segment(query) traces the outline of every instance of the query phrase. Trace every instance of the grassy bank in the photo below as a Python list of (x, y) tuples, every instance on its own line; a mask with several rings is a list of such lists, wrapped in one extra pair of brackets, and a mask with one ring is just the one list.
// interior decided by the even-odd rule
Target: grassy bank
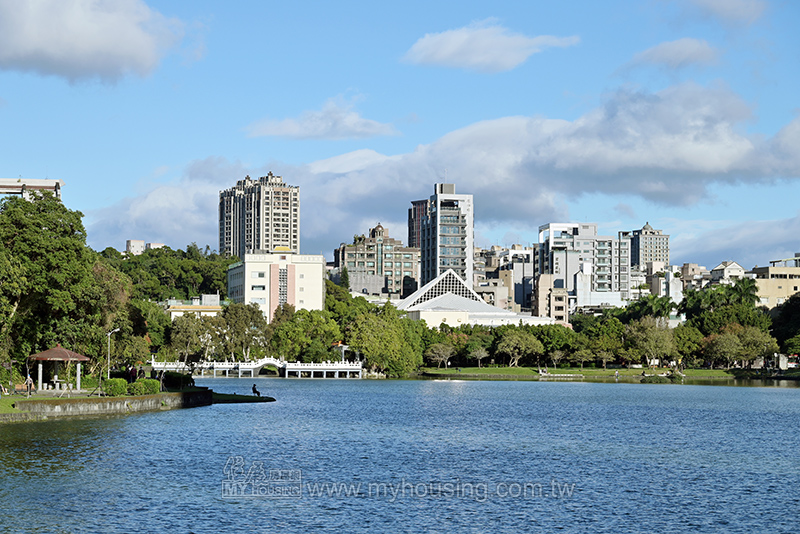
[[(489, 378), (493, 376), (509, 376), (534, 377), (539, 375), (537, 367), (462, 367), (445, 369), (425, 368), (422, 372), (447, 376), (470, 375), (480, 375)], [(587, 378), (613, 378), (618, 370), (620, 377), (640, 377), (643, 371), (648, 374), (660, 374), (668, 372), (668, 369), (659, 368), (653, 369), (632, 369), (624, 368), (614, 369), (590, 368), (586, 367), (582, 369), (578, 367), (562, 368), (557, 368), (548, 367), (549, 374), (569, 374), (582, 375)], [(741, 378), (741, 370), (705, 369), (685, 369), (684, 374), (689, 378), (701, 378), (726, 379)]]

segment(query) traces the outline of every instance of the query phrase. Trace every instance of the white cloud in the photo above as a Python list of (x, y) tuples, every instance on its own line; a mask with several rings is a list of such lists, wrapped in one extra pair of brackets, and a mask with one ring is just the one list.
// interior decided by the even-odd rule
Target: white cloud
[(166, 50), (180, 39), (183, 25), (175, 19), (168, 19), (139, 0), (41, 0), (26, 2), (11, 0), (0, 0), (0, 68), (63, 77), (71, 82), (95, 78), (113, 82), (130, 73), (145, 76), (153, 70)]
[(426, 35), (418, 40), (404, 56), (403, 60), (413, 64), (433, 65), (465, 69), (491, 73), (511, 70), (521, 64), (530, 56), (551, 47), (564, 47), (578, 44), (581, 40), (576, 36), (564, 37), (544, 36), (530, 37), (515, 33), (495, 23), (492, 18), (462, 28)]
[(142, 239), (148, 242), (162, 242), (173, 248), (183, 248), (191, 242), (196, 242), (201, 246), (209, 245), (214, 249), (218, 248), (218, 224), (216, 217), (218, 207), (219, 191), (232, 186), (236, 181), (244, 178), (247, 172), (241, 164), (228, 162), (223, 158), (210, 157), (203, 160), (192, 162), (178, 181), (152, 187), (149, 191), (135, 197), (126, 199), (112, 206), (87, 213), (87, 218), (91, 221), (87, 225), (88, 240), (90, 245), (98, 251), (110, 246), (123, 251), (126, 239)]
[(379, 122), (361, 117), (359, 113), (353, 110), (353, 104), (345, 102), (340, 98), (328, 100), (320, 111), (306, 111), (297, 119), (289, 118), (280, 120), (268, 119), (256, 122), (247, 128), (250, 137), (271, 136), (287, 137), (298, 139), (327, 139), (336, 140), (341, 139), (364, 138), (379, 136), (396, 135), (397, 131), (392, 125)]
[(670, 237), (671, 257), (677, 262), (691, 262), (703, 264), (710, 269), (721, 261), (730, 260), (736, 261), (746, 269), (759, 265), (764, 266), (770, 261), (793, 257), (795, 253), (800, 252), (800, 213), (796, 216), (780, 220), (735, 222), (727, 221), (710, 222), (706, 221), (681, 221), (681, 231), (673, 232)]
[(664, 42), (635, 55), (628, 66), (635, 66), (645, 64), (650, 64), (663, 66), (673, 69), (678, 69), (692, 64), (707, 65), (713, 64), (717, 60), (718, 52), (704, 40), (691, 38), (683, 38), (675, 41)]
[[(566, 202), (594, 193), (604, 195), (619, 214), (629, 214), (629, 202), (638, 197), (665, 206), (692, 205), (712, 196), (713, 186), (720, 183), (764, 183), (800, 178), (800, 117), (769, 140), (745, 135), (743, 125), (750, 117), (750, 107), (726, 88), (683, 84), (655, 93), (619, 91), (608, 96), (604, 105), (573, 121), (535, 117), (507, 117), (471, 124), (405, 154), (387, 156), (366, 149), (297, 167), (275, 164), (256, 170), (214, 159), (195, 161), (176, 184), (160, 185), (152, 191), (99, 214), (89, 230), (92, 245), (101, 248), (138, 236), (181, 246), (192, 241), (216, 247), (216, 210), (219, 190), (230, 187), (245, 175), (262, 176), (268, 169), (301, 188), (301, 240), (303, 252), (328, 251), (378, 221), (403, 220), (412, 200), (429, 197), (434, 182), (453, 181), (458, 191), (475, 194), (477, 230), (485, 233), (504, 227), (518, 234), (545, 222), (570, 218)], [(404, 240), (404, 233), (392, 227), (392, 234)], [(739, 242), (742, 248), (751, 246), (749, 242)]]
[(704, 14), (717, 17), (727, 22), (734, 23), (738, 23), (751, 24), (761, 17), (767, 6), (767, 2), (763, 0), (689, 0), (695, 7), (700, 9)]

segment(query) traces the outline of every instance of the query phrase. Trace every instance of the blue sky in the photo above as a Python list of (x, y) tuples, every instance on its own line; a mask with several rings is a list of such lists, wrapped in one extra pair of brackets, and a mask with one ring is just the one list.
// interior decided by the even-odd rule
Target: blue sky
[(477, 245), (535, 243), (538, 226), (549, 222), (596, 221), (604, 235), (643, 227), (645, 221), (671, 235), (672, 263), (695, 262), (711, 267), (724, 260), (735, 260), (747, 268), (800, 252), (800, 32), (800, 3), (787, 0), (708, 0), (428, 2), (265, 2), (46, 0), (27, 2), (0, 0), (0, 177), (63, 179), (63, 202), (85, 214), (90, 247), (124, 249), (125, 239), (142, 239), (181, 248), (192, 242), (217, 248), (217, 193), (247, 175), (258, 177), (272, 171), (301, 189), (301, 248), (304, 253), (325, 253), (379, 222), (404, 241), (409, 201), (430, 196), (435, 182), (455, 182), (458, 192), (475, 194)]

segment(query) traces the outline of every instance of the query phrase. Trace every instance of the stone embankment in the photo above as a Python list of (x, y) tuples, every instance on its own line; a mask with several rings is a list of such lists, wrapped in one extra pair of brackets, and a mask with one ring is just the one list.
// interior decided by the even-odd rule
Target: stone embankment
[(212, 405), (212, 390), (207, 390), (195, 391), (163, 393), (151, 395), (116, 397), (88, 397), (64, 399), (55, 398), (51, 399), (23, 399), (14, 404), (21, 413), (0, 414), (0, 422), (34, 421), (60, 417), (77, 417), (101, 415), (122, 414), (180, 408), (187, 408)]

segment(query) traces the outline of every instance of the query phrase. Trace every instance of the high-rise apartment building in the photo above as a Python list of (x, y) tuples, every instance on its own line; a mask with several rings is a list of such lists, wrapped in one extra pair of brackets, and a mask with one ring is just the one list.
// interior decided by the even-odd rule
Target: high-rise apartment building
[(410, 247), (421, 248), (421, 230), (422, 220), (428, 216), (429, 206), (429, 199), (412, 201), (412, 208), (408, 209), (408, 246)]
[[(429, 198), (427, 215), (422, 218), (420, 225), (421, 285), (426, 284), (440, 275), (450, 269), (469, 284), (473, 282), (474, 219), (473, 196), (469, 194), (455, 194), (455, 184), (444, 184), (436, 183), (434, 187), (434, 194)], [(412, 205), (423, 202), (415, 201)], [(411, 235), (411, 226), (408, 231)]]
[[(579, 303), (593, 301), (610, 304), (628, 299), (630, 290), (630, 238), (625, 232), (616, 237), (598, 235), (596, 223), (551, 223), (539, 227), (539, 247), (534, 249), (537, 283), (534, 308), (539, 310), (550, 309), (550, 317), (555, 306), (563, 306), (568, 298), (568, 308), (560, 311), (571, 312)], [(559, 299), (552, 298), (555, 294)]]
[(233, 187), (220, 192), (219, 209), (219, 252), (243, 258), (245, 253), (256, 251), (274, 251), (280, 249), (298, 254), (300, 250), (300, 240), (299, 235), (300, 213), (299, 187), (285, 184), (280, 176), (275, 176), (270, 172), (265, 176), (255, 180), (247, 176)]
[(379, 223), (376, 227), (369, 230), (369, 235), (356, 237), (353, 244), (342, 244), (334, 252), (334, 268), (347, 269), (349, 275), (351, 290), (361, 291), (355, 282), (359, 274), (381, 277), (380, 292), (405, 297), (417, 290), (420, 249), (405, 246), (401, 241), (390, 237), (385, 228)]
[(633, 230), (630, 234), (631, 248), (630, 265), (636, 265), (643, 266), (649, 262), (662, 262), (666, 265), (669, 265), (669, 235), (664, 235), (661, 230), (656, 230), (647, 222), (641, 230)]

